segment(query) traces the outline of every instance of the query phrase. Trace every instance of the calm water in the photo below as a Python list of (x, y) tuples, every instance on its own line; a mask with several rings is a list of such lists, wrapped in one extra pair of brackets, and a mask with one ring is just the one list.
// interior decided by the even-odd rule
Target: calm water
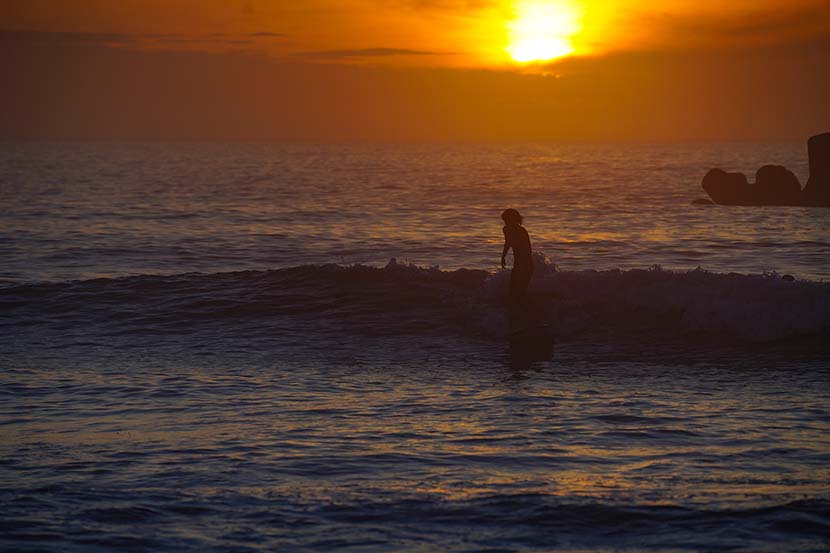
[(768, 269), (810, 279), (830, 279), (830, 212), (824, 209), (798, 208), (697, 207), (689, 203), (705, 195), (699, 184), (704, 173), (714, 165), (751, 174), (764, 163), (786, 164), (806, 183), (808, 171), (804, 144), (762, 145), (748, 144), (621, 146), (300, 146), (235, 144), (195, 145), (5, 145), (0, 150), (0, 189), (4, 208), (0, 215), (0, 279), (16, 283), (144, 274), (170, 274), (280, 268), (313, 263), (385, 263), (391, 258), (447, 268), (493, 268), (498, 261), (502, 236), (499, 215), (507, 205), (522, 210), (536, 247), (565, 269), (647, 268), (656, 263), (668, 268), (760, 273)]
[[(806, 182), (804, 145), (725, 144), (616, 146), (354, 146), (219, 144), (4, 144), (0, 150), (0, 547), (10, 551), (436, 551), (826, 551), (830, 540), (830, 210), (692, 206), (703, 174), (712, 166), (751, 172), (764, 163), (785, 164)], [(506, 273), (494, 271), (501, 249), (500, 211), (507, 206), (519, 207), (539, 253), (531, 296), (557, 333), (555, 360), (515, 371), (507, 353)], [(772, 273), (795, 275), (796, 282), (785, 282)]]

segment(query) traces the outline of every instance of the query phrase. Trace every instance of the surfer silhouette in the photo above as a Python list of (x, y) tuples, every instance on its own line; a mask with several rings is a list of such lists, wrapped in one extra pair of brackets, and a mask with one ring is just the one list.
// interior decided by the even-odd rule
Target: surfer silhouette
[(550, 361), (553, 354), (553, 336), (549, 325), (543, 321), (542, 313), (528, 301), (527, 289), (534, 271), (531, 242), (527, 231), (522, 225), (523, 219), (517, 210), (511, 208), (504, 211), (501, 216), (505, 224), (503, 229), (505, 241), (501, 259), (501, 266), (506, 269), (506, 257), (509, 250), (513, 250), (514, 261), (510, 281), (509, 324), (510, 330), (508, 335), (510, 346), (511, 365), (513, 369), (524, 370), (534, 362), (541, 361)]
[(526, 229), (522, 226), (523, 218), (517, 210), (511, 208), (505, 210), (501, 216), (505, 224), (503, 230), (505, 241), (501, 258), (501, 266), (506, 269), (506, 256), (509, 250), (513, 250), (514, 261), (510, 281), (510, 296), (517, 304), (525, 304), (527, 289), (534, 270), (532, 259), (532, 250), (530, 238)]

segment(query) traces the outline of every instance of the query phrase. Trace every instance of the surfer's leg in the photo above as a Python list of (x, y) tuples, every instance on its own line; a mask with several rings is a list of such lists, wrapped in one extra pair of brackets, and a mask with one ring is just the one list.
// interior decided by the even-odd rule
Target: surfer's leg
[(518, 297), (522, 297), (526, 296), (527, 290), (532, 274), (532, 268), (517, 267), (512, 270), (511, 275), (511, 280), (510, 285), (512, 294)]
[(510, 297), (514, 301), (518, 299), (521, 294), (520, 275), (520, 270), (514, 267), (511, 271), (509, 291)]
[(518, 321), (521, 321), (521, 326), (525, 326), (534, 324), (539, 319), (527, 295), (527, 291), (533, 272), (533, 267), (521, 267), (515, 268), (511, 271), (510, 292), (510, 296), (512, 308), (514, 313), (513, 318)]

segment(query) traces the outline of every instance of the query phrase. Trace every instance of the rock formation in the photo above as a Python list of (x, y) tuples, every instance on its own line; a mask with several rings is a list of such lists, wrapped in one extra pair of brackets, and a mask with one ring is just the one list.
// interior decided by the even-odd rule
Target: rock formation
[(810, 176), (803, 193), (803, 201), (804, 205), (825, 206), (830, 206), (830, 132), (810, 137), (808, 144), (808, 149)]
[(797, 177), (783, 166), (773, 165), (765, 165), (756, 172), (756, 183), (750, 184), (742, 173), (728, 173), (720, 169), (712, 169), (703, 177), (702, 186), (715, 203), (723, 205), (765, 206), (821, 206), (830, 207), (830, 132), (809, 138), (808, 149), (810, 168), (810, 178), (803, 192)]
[(779, 165), (765, 165), (756, 172), (756, 184), (753, 189), (753, 194), (760, 205), (800, 205), (802, 200), (802, 192), (800, 183), (794, 173)]
[(748, 203), (752, 197), (751, 189), (745, 175), (741, 173), (729, 173), (717, 168), (709, 171), (703, 178), (702, 187), (712, 199), (715, 203), (723, 205), (753, 205), (752, 203)]

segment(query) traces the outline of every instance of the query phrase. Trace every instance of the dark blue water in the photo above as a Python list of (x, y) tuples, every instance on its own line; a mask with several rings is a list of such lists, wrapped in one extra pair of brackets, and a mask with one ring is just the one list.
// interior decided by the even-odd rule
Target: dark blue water
[[(826, 212), (799, 208), (699, 208), (687, 204), (699, 194), (697, 165), (734, 163), (731, 169), (798, 156), (795, 146), (610, 147), (496, 146), (344, 147), (256, 145), (5, 145), (0, 228), (0, 549), (12, 551), (650, 551), (826, 551), (830, 542), (830, 295)], [(556, 334), (554, 360), (516, 368), (508, 349), (507, 273), (492, 271), (501, 249), (499, 207), (523, 200), (539, 255), (530, 298)]]
[(505, 369), (499, 348), (418, 338), (423, 354), (414, 361), (404, 340), (376, 339), (372, 354), (350, 357), (340, 351), (307, 352), (303, 362), (281, 360), (280, 352), (230, 350), (221, 362), (168, 349), (169, 363), (159, 361), (160, 353), (141, 348), (92, 367), (15, 368), (3, 372), (2, 540), (5, 547), (19, 551), (207, 550), (211, 551), (308, 550), (438, 550), (825, 551), (828, 534), (828, 370), (807, 357), (798, 360), (734, 353), (731, 361), (676, 360), (642, 363), (632, 359), (579, 362), (571, 351), (550, 366), (518, 375)]

